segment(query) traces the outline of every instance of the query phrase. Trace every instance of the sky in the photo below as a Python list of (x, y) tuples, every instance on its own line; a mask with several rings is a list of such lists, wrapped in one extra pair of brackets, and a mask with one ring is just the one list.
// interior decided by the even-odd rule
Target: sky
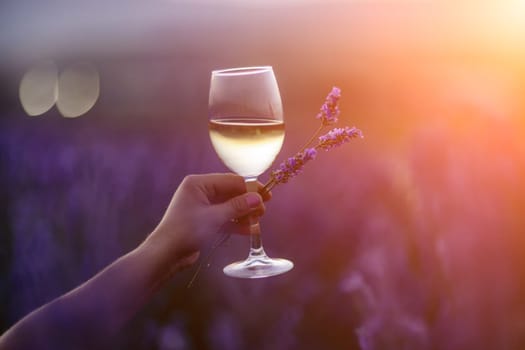
[[(223, 1), (188, 1), (166, 0), (150, 2), (136, 1), (41, 1), (24, 0), (4, 2), (0, 16), (1, 22), (0, 50), (4, 53), (4, 67), (48, 55), (64, 55), (81, 52), (105, 54), (112, 54), (170, 50), (170, 35), (175, 32), (186, 31), (186, 35), (197, 35), (201, 31), (207, 32), (224, 27), (224, 23), (242, 23), (244, 17), (257, 22), (259, 18), (268, 19), (267, 32), (291, 31), (293, 26), (330, 26), (333, 30), (333, 36), (343, 35), (352, 30), (358, 35), (370, 35), (370, 42), (376, 42), (373, 36), (382, 36), (388, 39), (388, 31), (394, 39), (419, 41), (417, 45), (425, 45), (423, 36), (431, 36), (432, 44), (439, 45), (444, 41), (452, 44), (456, 41), (468, 40), (473, 44), (496, 44), (502, 46), (523, 46), (525, 31), (522, 27), (522, 20), (525, 15), (525, 1), (466, 1), (458, 2), (423, 0), (341, 0), (323, 1), (317, 0), (255, 1), (247, 2), (235, 0)], [(383, 39), (379, 45), (389, 44)], [(254, 30), (248, 27), (247, 34)], [(277, 27), (269, 23), (276, 21)]]

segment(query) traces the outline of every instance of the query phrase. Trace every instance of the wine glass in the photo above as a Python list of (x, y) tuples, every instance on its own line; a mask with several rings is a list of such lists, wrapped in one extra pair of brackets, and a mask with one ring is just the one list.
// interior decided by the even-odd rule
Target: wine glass
[[(212, 71), (209, 98), (209, 131), (212, 144), (219, 157), (230, 170), (244, 177), (248, 191), (257, 191), (257, 177), (270, 166), (282, 147), (285, 132), (281, 99), (277, 82), (271, 65), (259, 67), (247, 67), (217, 70)], [(250, 251), (246, 260), (227, 265), (223, 270), (226, 275), (241, 278), (261, 278), (281, 274), (293, 268), (293, 263), (285, 259), (273, 259), (268, 257), (263, 248), (260, 228), (257, 218), (253, 217), (250, 220)]]

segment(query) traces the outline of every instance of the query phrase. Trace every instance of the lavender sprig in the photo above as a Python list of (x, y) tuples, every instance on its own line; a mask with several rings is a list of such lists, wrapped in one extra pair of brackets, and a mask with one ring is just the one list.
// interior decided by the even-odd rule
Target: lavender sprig
[(333, 148), (341, 145), (349, 141), (353, 138), (359, 137), (363, 138), (362, 131), (354, 127), (334, 128), (324, 135), (318, 138), (318, 144), (311, 148), (307, 148), (315, 139), (324, 127), (337, 122), (340, 111), (338, 104), (341, 96), (341, 90), (337, 87), (333, 87), (331, 91), (326, 98), (316, 118), (321, 120), (321, 124), (319, 128), (295, 156), (289, 158), (280, 164), (279, 168), (271, 172), (270, 178), (261, 191), (270, 191), (275, 185), (286, 183), (293, 177), (302, 172), (303, 166), (310, 160), (315, 158), (318, 150), (323, 150), (327, 151)]
[(354, 127), (345, 127), (343, 128), (335, 128), (331, 130), (326, 134), (318, 138), (318, 144), (312, 148), (308, 148), (303, 151), (298, 153), (293, 157), (289, 158), (284, 162), (280, 164), (279, 168), (271, 172), (270, 179), (263, 187), (262, 191), (270, 191), (275, 185), (287, 183), (289, 179), (297, 175), (302, 172), (302, 169), (306, 162), (316, 157), (318, 149), (327, 151), (348, 142), (352, 139), (357, 137), (364, 138), (362, 131)]

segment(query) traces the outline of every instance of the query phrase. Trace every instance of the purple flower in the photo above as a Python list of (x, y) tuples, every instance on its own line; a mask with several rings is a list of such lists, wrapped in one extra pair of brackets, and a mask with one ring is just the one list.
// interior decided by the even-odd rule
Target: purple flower
[(349, 141), (353, 138), (359, 137), (363, 138), (363, 135), (361, 131), (355, 127), (347, 127), (343, 128), (335, 128), (330, 131), (326, 134), (320, 137), (319, 138), (319, 142), (315, 149), (329, 150), (330, 149), (341, 145)]
[(321, 120), (322, 125), (329, 125), (337, 122), (340, 111), (338, 106), (338, 102), (341, 96), (341, 90), (337, 87), (333, 87), (331, 91), (326, 98), (325, 103), (321, 106), (320, 111), (317, 115), (316, 118)]
[(314, 141), (317, 136), (325, 126), (335, 123), (340, 113), (338, 102), (341, 96), (341, 90), (334, 86), (329, 94), (316, 117), (321, 120), (321, 126), (303, 146), (302, 151), (280, 164), (279, 168), (271, 172), (270, 179), (264, 186), (263, 191), (270, 191), (275, 185), (286, 183), (293, 177), (300, 173), (305, 163), (310, 160), (315, 158), (318, 150), (322, 149), (327, 151), (349, 141), (353, 138), (359, 137), (363, 137), (362, 131), (354, 127), (336, 128), (330, 131), (326, 134), (318, 138), (318, 144), (312, 148), (305, 148)]
[(297, 154), (293, 157), (288, 158), (285, 162), (281, 163), (277, 170), (272, 171), (271, 176), (272, 179), (275, 184), (283, 183), (287, 183), (289, 179), (295, 176), (300, 173), (305, 163), (312, 159), (314, 159), (317, 153), (316, 148), (308, 148), (303, 151)]

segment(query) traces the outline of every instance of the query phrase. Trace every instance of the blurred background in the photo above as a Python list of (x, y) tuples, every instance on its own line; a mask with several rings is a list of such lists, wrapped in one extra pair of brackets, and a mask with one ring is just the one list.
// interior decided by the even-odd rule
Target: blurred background
[(0, 323), (2, 332), (31, 310), (73, 288), (140, 243), (160, 219), (177, 185), (186, 174), (226, 171), (210, 145), (207, 128), (207, 101), (211, 69), (272, 64), (280, 86), (286, 121), (286, 141), (276, 163), (293, 154), (319, 125), (315, 115), (333, 85), (342, 89), (340, 126), (358, 126), (366, 137), (320, 156), (290, 183), (276, 187), (262, 223), (267, 253), (292, 259), (296, 267), (284, 276), (251, 281), (227, 278), (222, 272), (224, 264), (245, 258), (249, 241), (237, 236), (221, 247), (191, 289), (186, 288), (194, 269), (173, 278), (112, 344), (113, 349), (519, 349), (525, 348), (525, 142), (525, 48), (525, 1), (337, 0), (194, 0), (123, 1), (4, 0), (0, 6)]

